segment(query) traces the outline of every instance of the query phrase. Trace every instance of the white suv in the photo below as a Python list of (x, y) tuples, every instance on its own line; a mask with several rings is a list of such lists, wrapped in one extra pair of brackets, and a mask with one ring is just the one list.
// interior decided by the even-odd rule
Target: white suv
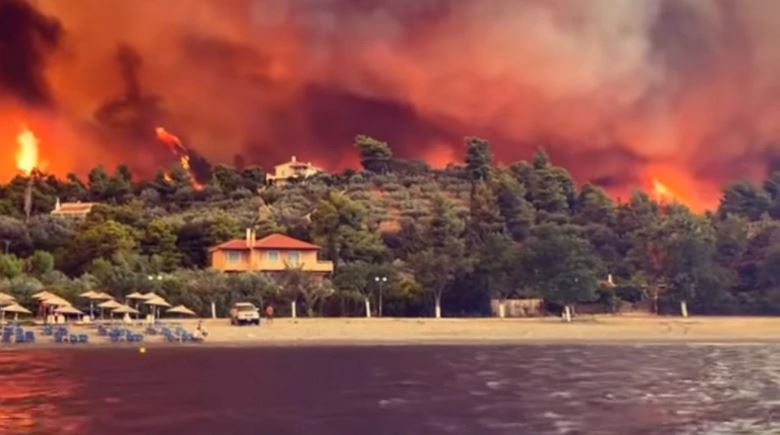
[(242, 302), (234, 304), (230, 312), (230, 317), (231, 325), (238, 325), (249, 324), (260, 325), (260, 316), (258, 310), (258, 308), (251, 303)]

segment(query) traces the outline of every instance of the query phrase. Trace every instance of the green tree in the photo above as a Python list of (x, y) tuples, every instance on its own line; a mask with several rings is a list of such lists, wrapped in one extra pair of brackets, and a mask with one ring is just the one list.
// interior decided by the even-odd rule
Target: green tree
[(12, 254), (2, 254), (0, 257), (0, 276), (9, 279), (13, 279), (23, 274), (24, 268), (24, 261)]
[(289, 267), (278, 274), (276, 278), (281, 291), (286, 295), (294, 306), (299, 298), (303, 300), (309, 317), (313, 317), (315, 310), (323, 301), (334, 293), (334, 289), (330, 280), (320, 277), (304, 271), (300, 267), (294, 268)]
[(212, 247), (229, 240), (242, 234), (241, 228), (233, 214), (220, 210), (212, 210), (185, 222), (179, 227), (176, 239), (177, 247), (183, 256), (181, 261), (185, 267), (193, 267), (202, 268), (210, 266), (210, 258), (209, 251)]
[(569, 210), (569, 204), (573, 201), (575, 193), (573, 181), (568, 173), (564, 169), (551, 165), (548, 156), (543, 151), (539, 151), (533, 158), (533, 171), (528, 176), (527, 184), (529, 197), (537, 210), (542, 212), (542, 216), (553, 215), (566, 215)]
[(498, 299), (499, 303), (499, 317), (505, 317), (505, 302), (518, 288), (517, 284), (522, 278), (519, 274), (519, 250), (514, 241), (507, 234), (492, 234), (486, 240), (482, 247), (475, 273), (479, 276), (493, 298)]
[(388, 172), (389, 165), (393, 155), (392, 151), (389, 145), (385, 142), (380, 141), (365, 135), (358, 135), (355, 140), (355, 146), (358, 148), (361, 160), (361, 164), (366, 171), (377, 173), (384, 173)]
[(102, 165), (91, 170), (88, 175), (88, 189), (91, 200), (96, 201), (107, 201), (110, 196), (112, 188), (112, 180), (110, 176)]
[(499, 211), (505, 222), (507, 230), (514, 240), (521, 241), (527, 237), (534, 222), (535, 218), (535, 211), (533, 207), (525, 198), (526, 194), (524, 186), (515, 179), (510, 172), (503, 171), (497, 174), (494, 188), (496, 193), (496, 199)]
[(55, 260), (53, 255), (44, 251), (35, 251), (32, 256), (27, 259), (25, 270), (32, 276), (39, 278), (54, 271)]
[(239, 189), (240, 188), (245, 188), (242, 174), (235, 170), (234, 168), (223, 165), (216, 165), (213, 169), (212, 176), (223, 192), (231, 192)]
[(725, 288), (728, 280), (722, 269), (716, 261), (716, 232), (708, 219), (696, 216), (683, 209), (674, 209), (666, 218), (664, 224), (666, 228), (665, 237), (661, 240), (664, 245), (665, 261), (663, 269), (668, 285), (667, 297), (674, 301), (682, 304), (684, 315), (688, 301), (698, 301), (708, 298), (712, 301), (717, 299), (721, 290)]
[(435, 310), (435, 317), (440, 318), (442, 313), (441, 306), (443, 294), (459, 276), (463, 276), (470, 271), (472, 266), (471, 261), (466, 254), (466, 246), (462, 237), (464, 229), (463, 224), (456, 216), (450, 204), (443, 197), (439, 196), (433, 200), (432, 218), (425, 232), (426, 249), (411, 256), (410, 261), (417, 282), (433, 295)]
[(475, 137), (470, 137), (466, 139), (466, 167), (468, 171), (470, 180), (474, 181), (485, 181), (489, 180), (492, 172), (493, 156), (490, 150), (490, 146), (488, 141)]
[(595, 223), (606, 225), (612, 225), (616, 219), (617, 211), (614, 203), (604, 190), (589, 183), (586, 183), (581, 190), (576, 202), (576, 207), (577, 221), (582, 224)]
[(770, 204), (770, 197), (766, 192), (746, 180), (742, 180), (728, 186), (724, 192), (718, 212), (721, 217), (725, 217), (731, 214), (747, 217), (750, 221), (756, 221), (760, 219), (763, 214), (769, 212)]
[(311, 216), (313, 234), (316, 242), (324, 246), (327, 257), (333, 261), (336, 268), (343, 261), (355, 261), (360, 260), (371, 262), (381, 258), (385, 252), (383, 243), (377, 232), (370, 231), (365, 221), (367, 212), (362, 206), (341, 193), (330, 190), (318, 204)]
[(180, 266), (182, 261), (183, 256), (177, 244), (177, 237), (178, 229), (176, 225), (169, 220), (159, 218), (152, 221), (147, 227), (142, 242), (143, 252), (147, 255), (158, 256), (161, 263), (162, 272), (171, 272)]
[(476, 181), (472, 189), (470, 201), (470, 214), (467, 229), (467, 239), (471, 247), (481, 245), (489, 236), (497, 234), (503, 234), (505, 231), (505, 223), (497, 203), (496, 197), (484, 181)]
[(556, 225), (545, 224), (537, 227), (531, 239), (524, 245), (520, 259), (525, 285), (536, 293), (542, 295), (546, 301), (570, 307), (577, 302), (591, 301), (595, 299), (600, 280), (603, 275), (603, 266), (587, 241)]
[(103, 259), (116, 262), (124, 255), (131, 254), (136, 250), (137, 242), (132, 228), (112, 220), (86, 225), (76, 235), (69, 250), (69, 255), (63, 258), (67, 270), (73, 275), (81, 274), (95, 259)]
[(0, 216), (0, 253), (11, 252), (20, 252), (24, 253), (30, 247), (30, 239), (25, 225), (23, 221), (18, 219), (6, 216)]

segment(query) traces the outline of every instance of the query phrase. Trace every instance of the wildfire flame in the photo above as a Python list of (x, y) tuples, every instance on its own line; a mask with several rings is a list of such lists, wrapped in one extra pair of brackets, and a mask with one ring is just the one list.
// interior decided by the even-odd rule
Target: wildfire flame
[(16, 155), (17, 168), (23, 172), (24, 174), (29, 176), (38, 165), (39, 154), (38, 147), (38, 139), (33, 132), (23, 125), (22, 127), (22, 131), (17, 137), (17, 141), (19, 145), (19, 149)]
[(657, 178), (652, 179), (654, 198), (660, 202), (668, 203), (676, 201), (676, 195), (663, 183)]
[[(173, 154), (178, 157), (182, 168), (186, 170), (189, 173), (193, 188), (198, 191), (202, 190), (206, 187), (195, 180), (195, 175), (191, 168), (189, 151), (177, 136), (169, 132), (162, 127), (157, 127), (155, 131), (157, 138), (166, 145)], [(165, 174), (165, 178), (168, 182), (172, 180), (169, 174)]]

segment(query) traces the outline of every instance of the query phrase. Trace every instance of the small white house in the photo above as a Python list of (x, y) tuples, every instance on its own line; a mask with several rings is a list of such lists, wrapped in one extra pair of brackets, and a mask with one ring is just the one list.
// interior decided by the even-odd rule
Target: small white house
[(323, 171), (324, 170), (313, 165), (309, 162), (301, 162), (297, 161), (296, 157), (292, 156), (290, 161), (274, 166), (274, 174), (267, 174), (267, 181), (271, 184), (283, 184), (291, 179), (302, 178), (307, 178)]

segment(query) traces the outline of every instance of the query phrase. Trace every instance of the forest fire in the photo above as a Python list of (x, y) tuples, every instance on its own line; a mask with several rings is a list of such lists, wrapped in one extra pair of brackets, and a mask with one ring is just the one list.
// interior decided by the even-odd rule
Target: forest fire
[(17, 168), (23, 172), (27, 176), (31, 175), (33, 171), (39, 166), (39, 158), (38, 139), (33, 132), (23, 125), (22, 130), (17, 137), (19, 148), (16, 155)]
[[(238, 155), (267, 169), (292, 154), (303, 155), (331, 171), (341, 171), (356, 162), (352, 138), (363, 133), (390, 143), (397, 158), (423, 159), (437, 168), (462, 161), (464, 136), (476, 134), (490, 141), (497, 160), (505, 164), (529, 158), (538, 147), (546, 148), (556, 163), (568, 168), (577, 181), (600, 180), (607, 191), (627, 194), (640, 185), (652, 193), (655, 176), (683, 202), (697, 209), (718, 207), (718, 190), (733, 179), (760, 180), (780, 167), (780, 117), (776, 116), (777, 43), (774, 2), (623, 2), (619, 8), (610, 2), (476, 2), (375, 0), (370, 6), (347, 0), (327, 1), (315, 9), (305, 2), (282, 2), (267, 0), (199, 1), (191, 14), (181, 14), (181, 0), (150, 6), (149, 2), (84, 0), (77, 6), (50, 0), (0, 0), (0, 17), (7, 17), (0, 38), (3, 56), (18, 61), (14, 68), (0, 71), (0, 117), (7, 119), (21, 113), (46, 117), (47, 128), (39, 128), (45, 144), (56, 135), (57, 146), (43, 149), (53, 174), (86, 174), (93, 166), (127, 165), (138, 177), (151, 178), (170, 156), (148, 138), (158, 124), (188, 132), (182, 140), (160, 128), (158, 138), (190, 170), (199, 185), (211, 180), (209, 162), (229, 163)], [(643, 174), (644, 167), (661, 163), (687, 170), (682, 178), (664, 173)], [(13, 147), (0, 148), (1, 174), (13, 174)], [(0, 128), (0, 140), (11, 140), (16, 134)], [(57, 150), (83, 150), (77, 159)], [(468, 63), (458, 54), (465, 50), (475, 55)]]
[[(192, 186), (195, 190), (200, 191), (206, 187), (197, 180), (197, 176), (192, 169), (190, 151), (185, 147), (177, 136), (169, 132), (162, 127), (156, 127), (155, 132), (157, 137), (162, 143), (166, 145), (173, 155), (177, 157), (183, 169), (189, 173), (192, 182)], [(167, 173), (164, 175), (166, 180), (170, 180), (172, 178)]]
[(654, 198), (658, 201), (662, 203), (671, 203), (677, 201), (676, 195), (663, 183), (657, 178), (653, 178), (652, 181)]

